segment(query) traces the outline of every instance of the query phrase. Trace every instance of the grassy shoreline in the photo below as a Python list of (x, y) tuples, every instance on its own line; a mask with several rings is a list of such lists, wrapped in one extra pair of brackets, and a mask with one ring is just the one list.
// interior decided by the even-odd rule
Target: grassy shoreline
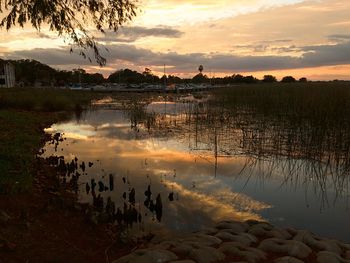
[[(118, 258), (130, 251), (129, 246), (116, 242), (115, 238), (118, 232), (117, 228), (103, 224), (95, 225), (89, 221), (89, 207), (76, 204), (76, 197), (69, 192), (55, 187), (57, 172), (44, 159), (35, 157), (40, 149), (50, 137), (43, 130), (56, 122), (64, 120), (72, 115), (79, 104), (79, 110), (89, 106), (91, 99), (99, 98), (100, 94), (91, 94), (72, 91), (49, 91), (50, 95), (44, 90), (36, 90), (31, 94), (31, 90), (4, 90), (0, 90), (0, 101), (7, 101), (8, 105), (0, 104), (0, 176), (0, 262), (79, 262), (83, 261), (104, 262), (107, 249), (115, 245), (116, 249), (107, 253), (109, 257)], [(55, 110), (43, 108), (50, 103), (57, 101), (66, 102), (55, 104)]]
[(66, 90), (40, 89), (0, 89), (0, 190), (0, 194), (24, 192), (30, 190), (35, 169), (33, 164), (35, 160), (35, 155), (44, 144), (44, 128), (48, 127), (57, 121), (65, 119), (75, 112), (80, 112), (89, 106), (92, 99), (101, 97), (98, 93)]
[(43, 145), (45, 142), (45, 134), (43, 129), (58, 121), (63, 119), (70, 114), (64, 113), (44, 113), (13, 110), (0, 110), (0, 125), (1, 129), (0, 134), (0, 194), (4, 194), (26, 192), (30, 190), (33, 177), (35, 170), (34, 165), (35, 159), (35, 155)]

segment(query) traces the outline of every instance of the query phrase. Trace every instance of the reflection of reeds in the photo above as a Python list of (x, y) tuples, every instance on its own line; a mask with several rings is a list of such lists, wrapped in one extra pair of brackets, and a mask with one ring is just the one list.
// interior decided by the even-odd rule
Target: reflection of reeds
[[(167, 117), (161, 114), (152, 116), (151, 128), (157, 130), (159, 134), (164, 134), (164, 129), (179, 132), (175, 136), (187, 138), (190, 149), (197, 151), (212, 151), (216, 161), (220, 157), (227, 156), (242, 155), (259, 162), (249, 161), (247, 167), (252, 167), (258, 163), (264, 162), (265, 170), (269, 175), (280, 169), (285, 178), (285, 183), (290, 182), (295, 186), (299, 183), (307, 184), (311, 182), (314, 186), (314, 190), (320, 193), (323, 203), (327, 203), (326, 190), (330, 188), (336, 190), (337, 196), (347, 194), (350, 169), (350, 88), (345, 84), (308, 83), (310, 84), (251, 86), (234, 87), (216, 92), (214, 99), (207, 102), (187, 102), (186, 110), (175, 116)], [(139, 118), (147, 121), (148, 115), (142, 116), (138, 113)]]
[(124, 108), (125, 112), (130, 120), (131, 128), (135, 130), (138, 130), (140, 126), (141, 126), (145, 127), (148, 131), (153, 127), (155, 126), (155, 114), (150, 114), (145, 111), (145, 107), (147, 104), (145, 101), (141, 100), (132, 100), (127, 103)]

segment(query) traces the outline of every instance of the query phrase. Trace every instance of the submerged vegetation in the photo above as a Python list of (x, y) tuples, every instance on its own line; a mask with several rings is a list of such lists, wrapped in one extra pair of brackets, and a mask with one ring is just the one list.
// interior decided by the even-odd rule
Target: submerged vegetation
[(331, 187), (340, 195), (346, 194), (348, 190), (350, 167), (350, 86), (345, 83), (309, 83), (279, 84), (271, 84), (244, 86), (236, 86), (225, 89), (219, 89), (206, 100), (201, 97), (197, 100), (182, 101), (184, 106), (178, 113), (155, 114), (141, 115), (139, 108), (133, 118), (139, 117), (138, 123), (148, 129), (151, 123), (151, 131), (155, 131), (159, 136), (174, 136), (185, 138), (191, 150), (196, 153), (211, 152), (214, 159), (215, 172), (218, 167), (218, 159), (236, 156), (245, 156), (247, 161), (243, 171), (248, 172), (255, 168), (260, 167), (269, 172), (266, 177), (277, 172), (286, 177), (286, 182), (300, 183), (313, 182), (316, 191), (324, 195), (327, 188)]
[[(252, 157), (250, 165), (257, 165), (257, 161), (268, 160), (265, 164), (269, 166), (270, 171), (280, 168), (287, 181), (294, 181), (294, 184), (309, 182), (315, 183), (315, 190), (321, 194), (325, 202), (327, 198), (324, 194), (328, 186), (334, 189), (338, 195), (346, 195), (348, 191), (350, 168), (350, 88), (348, 84), (335, 83), (331, 84), (321, 83), (299, 84), (255, 87), (237, 88), (218, 92), (216, 103), (220, 103), (225, 121), (225, 126), (237, 131), (241, 141), (238, 148), (245, 154)], [(301, 178), (302, 173), (307, 177)]]
[(230, 90), (221, 91), (218, 95), (216, 102), (220, 103), (225, 118), (232, 121), (241, 129), (246, 140), (250, 142), (246, 147), (258, 147), (260, 153), (284, 155), (300, 158), (308, 158), (324, 162), (330, 158), (335, 162), (349, 165), (350, 141), (350, 87), (346, 85), (309, 84), (256, 87), (237, 88)]

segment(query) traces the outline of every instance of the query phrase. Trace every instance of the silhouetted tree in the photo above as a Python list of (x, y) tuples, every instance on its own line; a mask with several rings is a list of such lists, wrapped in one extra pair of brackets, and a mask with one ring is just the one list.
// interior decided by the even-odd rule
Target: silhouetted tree
[(242, 83), (244, 79), (244, 77), (240, 74), (234, 74), (236, 75), (232, 75), (232, 82), (235, 83)]
[(87, 73), (86, 73), (82, 76), (82, 81), (83, 83), (94, 84), (100, 84), (105, 82), (105, 79), (102, 74), (98, 73), (91, 74)]
[(120, 70), (113, 73), (108, 77), (108, 81), (114, 83), (118, 83), (119, 81), (123, 83), (141, 83), (144, 81), (144, 77), (142, 74), (132, 70), (128, 69), (123, 69), (125, 70)]
[(38, 81), (47, 83), (48, 84), (54, 82), (55, 82), (55, 78), (56, 70), (47, 65), (41, 63), (35, 60), (32, 60), (26, 59), (24, 60), (15, 60), (17, 61), (12, 60), (11, 62), (15, 67), (16, 76), (16, 80), (17, 82), (21, 82), (25, 85), (33, 85)]
[(82, 76), (87, 73), (86, 72), (84, 69), (78, 68), (79, 69), (75, 69), (71, 70), (73, 71), (73, 77), (74, 81), (72, 82), (78, 83), (82, 82)]
[(294, 77), (290, 76), (286, 76), (282, 78), (281, 82), (286, 83), (291, 83), (296, 81), (296, 79)]
[(168, 79), (167, 75), (163, 75), (160, 79), (160, 83), (162, 84), (166, 84), (164, 83), (168, 84)]
[(73, 83), (74, 81), (73, 76), (73, 72), (71, 71), (61, 70), (63, 71), (57, 71), (55, 75), (56, 79), (56, 81), (57, 85), (62, 86), (63, 86), (68, 83)]
[(308, 81), (307, 78), (303, 77), (299, 79), (299, 82), (303, 82), (304, 83)]
[(168, 79), (169, 84), (175, 84), (182, 83), (183, 81), (180, 77), (172, 75), (170, 75), (169, 74)]
[(258, 81), (259, 80), (252, 76), (246, 76), (243, 78), (243, 82), (248, 84), (257, 83)]
[(209, 78), (205, 75), (204, 75), (201, 73), (200, 73), (196, 75), (192, 78), (192, 82), (195, 83), (206, 83), (210, 82)]
[(141, 73), (145, 76), (149, 76), (153, 74), (152, 73), (151, 69), (147, 68), (146, 67), (143, 73)]
[(153, 74), (151, 70), (152, 69), (146, 68), (145, 68), (144, 72), (142, 74), (144, 77), (143, 82), (150, 83), (157, 82), (159, 81), (159, 77), (154, 75)]
[(0, 23), (0, 28), (5, 28), (8, 30), (17, 25), (23, 27), (28, 23), (38, 31), (41, 29), (41, 26), (47, 24), (51, 31), (55, 32), (60, 36), (67, 37), (71, 42), (71, 52), (74, 46), (79, 46), (81, 55), (91, 60), (85, 50), (92, 49), (96, 62), (103, 66), (107, 60), (101, 56), (96, 41), (87, 29), (87, 25), (94, 26), (96, 30), (104, 33), (106, 29), (112, 30), (116, 32), (121, 25), (131, 20), (136, 14), (136, 0), (79, 0), (70, 1), (64, 0), (28, 0), (24, 1), (0, 0), (0, 12), (2, 19)]
[(276, 82), (277, 82), (277, 80), (275, 76), (269, 75), (264, 75), (263, 80), (261, 81), (269, 83)]

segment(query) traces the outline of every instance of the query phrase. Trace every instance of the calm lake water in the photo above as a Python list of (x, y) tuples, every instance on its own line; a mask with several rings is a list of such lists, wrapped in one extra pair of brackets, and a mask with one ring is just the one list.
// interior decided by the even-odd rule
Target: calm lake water
[[(341, 164), (301, 157), (301, 151), (290, 138), (285, 126), (255, 126), (258, 121), (251, 117), (244, 111), (229, 118), (218, 109), (209, 116), (205, 98), (187, 97), (165, 100), (161, 98), (125, 107), (108, 99), (81, 115), (63, 123), (54, 124), (47, 132), (54, 133), (63, 133), (64, 140), (56, 148), (51, 144), (45, 145), (45, 156), (63, 156), (67, 163), (77, 157), (79, 165), (83, 160), (86, 165), (84, 173), (81, 168), (78, 184), (79, 201), (85, 203), (93, 203), (92, 191), (86, 191), (87, 184), (90, 189), (92, 178), (96, 183), (96, 194), (100, 194), (106, 202), (108, 197), (122, 210), (125, 202), (129, 207), (129, 193), (135, 190), (135, 202), (131, 204), (142, 217), (141, 223), (134, 224), (135, 231), (196, 231), (217, 221), (228, 219), (241, 220), (253, 219), (266, 220), (275, 225), (309, 230), (323, 236), (350, 241), (350, 217), (348, 183), (349, 169)], [(158, 194), (161, 200), (162, 208), (161, 213), (154, 211)], [(114, 183), (111, 190), (110, 184), (111, 176)], [(277, 146), (283, 137), (283, 146)], [(100, 190), (102, 183), (105, 188)]]

